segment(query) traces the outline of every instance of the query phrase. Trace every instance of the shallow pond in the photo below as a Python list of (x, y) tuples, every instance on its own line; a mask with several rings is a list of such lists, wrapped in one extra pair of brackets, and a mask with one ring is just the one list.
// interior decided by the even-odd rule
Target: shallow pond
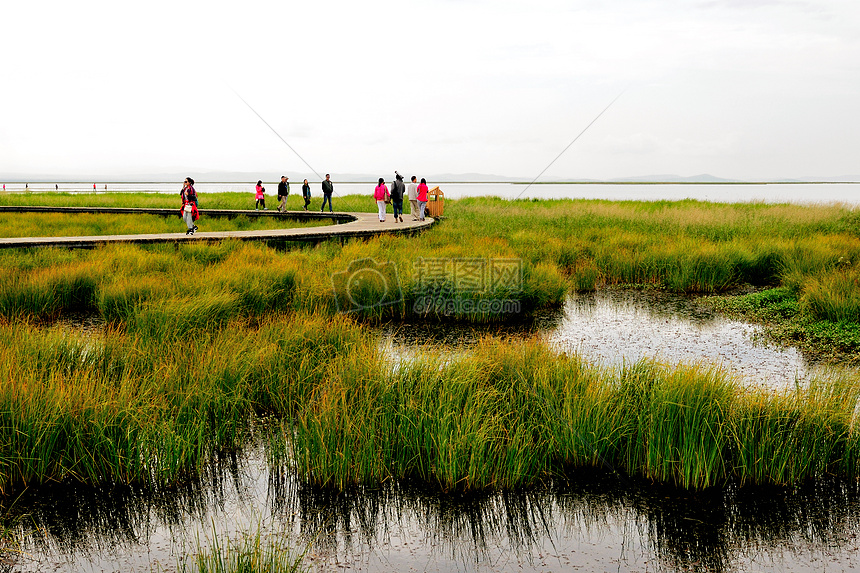
[(562, 310), (541, 313), (526, 323), (481, 326), (429, 323), (392, 324), (381, 327), (382, 346), (386, 353), (398, 359), (408, 358), (418, 352), (422, 344), (461, 351), (476, 343), (482, 336), (519, 337), (539, 336), (559, 351), (579, 353), (589, 361), (610, 367), (617, 367), (647, 358), (670, 364), (693, 363), (718, 366), (734, 374), (745, 384), (777, 388), (805, 381), (811, 376), (827, 376), (829, 369), (810, 362), (796, 348), (781, 348), (767, 343), (758, 326), (721, 317), (710, 309), (699, 297), (654, 291), (605, 289), (590, 293), (581, 293), (568, 298)]
[[(305, 553), (304, 563), (313, 571), (708, 571), (853, 571), (860, 567), (860, 484), (856, 481), (821, 481), (794, 488), (726, 486), (693, 493), (632, 478), (609, 469), (573, 471), (571, 478), (526, 491), (488, 494), (444, 495), (400, 484), (336, 493), (305, 487), (283, 468), (271, 466), (263, 447), (258, 445), (235, 457), (213, 461), (203, 476), (157, 490), (120, 487), (93, 488), (58, 485), (27, 489), (20, 498), (1, 501), (15, 542), (0, 557), (0, 571), (176, 571), (179, 563), (217, 537), (219, 543), (259, 533), (283, 540)], [(757, 341), (757, 327), (718, 317), (696, 298), (649, 291), (608, 290), (571, 297), (561, 310), (544, 313), (525, 324), (474, 327), (417, 323), (380, 326), (383, 347), (393, 357), (406, 360), (428, 342), (448, 353), (466, 352), (481, 336), (541, 336), (561, 351), (576, 351), (611, 368), (646, 357), (668, 362), (718, 363), (748, 383), (778, 387), (804, 379), (816, 371), (797, 350), (769, 347)], [(85, 332), (100, 326), (87, 317), (72, 317), (61, 327)]]

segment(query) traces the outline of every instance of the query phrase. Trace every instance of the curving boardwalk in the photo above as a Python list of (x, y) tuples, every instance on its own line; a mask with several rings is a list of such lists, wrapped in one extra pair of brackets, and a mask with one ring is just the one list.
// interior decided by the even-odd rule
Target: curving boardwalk
[(428, 216), (424, 222), (412, 221), (410, 216), (401, 223), (395, 223), (390, 215), (385, 223), (380, 223), (376, 213), (351, 212), (321, 213), (317, 212), (291, 211), (282, 214), (275, 211), (223, 210), (200, 209), (201, 216), (230, 218), (240, 216), (281, 218), (295, 220), (330, 220), (337, 224), (318, 227), (268, 230), (197, 232), (193, 235), (186, 235), (184, 224), (178, 216), (178, 209), (115, 208), (12, 206), (0, 206), (0, 212), (39, 213), (96, 213), (119, 214), (152, 214), (177, 218), (177, 233), (59, 237), (34, 237), (0, 238), (0, 248), (55, 247), (76, 248), (91, 248), (99, 245), (117, 243), (155, 244), (162, 243), (211, 242), (230, 238), (253, 241), (283, 241), (316, 242), (334, 239), (369, 237), (381, 234), (413, 234), (427, 228), (435, 222)]

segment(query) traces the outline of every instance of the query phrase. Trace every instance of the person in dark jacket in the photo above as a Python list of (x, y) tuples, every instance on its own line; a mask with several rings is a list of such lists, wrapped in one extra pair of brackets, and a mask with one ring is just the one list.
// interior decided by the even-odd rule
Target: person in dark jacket
[(286, 204), (287, 198), (289, 194), (289, 184), (288, 180), (289, 178), (285, 176), (281, 176), (281, 180), (278, 185), (278, 196), (279, 202), (278, 212), (286, 212)]
[(304, 210), (307, 211), (309, 206), (311, 202), (311, 193), (310, 186), (307, 179), (304, 180), (302, 187), (302, 193), (304, 201)]
[(403, 177), (395, 170), (395, 180), (392, 184), (390, 194), (395, 221), (403, 222), (402, 214), (403, 210), (403, 201), (405, 190), (405, 185), (403, 181)]
[(330, 174), (326, 174), (325, 179), (322, 183), (323, 201), (321, 211), (325, 211), (324, 210), (325, 205), (327, 201), (329, 205), (330, 212), (332, 212), (332, 205), (331, 201), (333, 192), (333, 184), (330, 179)]

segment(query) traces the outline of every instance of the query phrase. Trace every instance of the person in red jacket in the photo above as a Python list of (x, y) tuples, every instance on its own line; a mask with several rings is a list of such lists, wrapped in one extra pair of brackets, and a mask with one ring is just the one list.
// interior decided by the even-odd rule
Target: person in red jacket
[(418, 186), (418, 193), (417, 198), (419, 209), (419, 220), (424, 222), (425, 218), (425, 209), (427, 204), (428, 198), (428, 187), (426, 183), (426, 179), (422, 177), (421, 182)]
[(255, 200), (256, 198), (255, 206), (255, 210), (262, 208), (263, 210), (267, 210), (265, 203), (265, 189), (262, 184), (262, 180), (258, 180), (255, 189)]
[(181, 195), (182, 199), (182, 204), (181, 215), (187, 226), (186, 235), (193, 235), (198, 228), (194, 222), (200, 217), (197, 208), (197, 197), (196, 192), (193, 187), (193, 181), (190, 177), (185, 179)]

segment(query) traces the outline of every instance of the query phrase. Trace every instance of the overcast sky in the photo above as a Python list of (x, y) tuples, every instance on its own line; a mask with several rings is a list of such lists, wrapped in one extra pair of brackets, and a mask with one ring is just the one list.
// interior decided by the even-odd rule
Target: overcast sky
[(534, 178), (620, 93), (624, 93), (541, 178), (608, 178), (657, 174), (712, 175), (749, 180), (860, 174), (860, 3), (855, 0), (524, 0), (287, 2), (151, 0), (146, 2), (9, 0), (0, 4), (0, 110), (0, 173), (61, 175), (228, 171), (309, 172), (309, 168), (236, 96), (244, 98), (317, 172), (389, 174), (394, 170), (422, 174), (474, 172)]

